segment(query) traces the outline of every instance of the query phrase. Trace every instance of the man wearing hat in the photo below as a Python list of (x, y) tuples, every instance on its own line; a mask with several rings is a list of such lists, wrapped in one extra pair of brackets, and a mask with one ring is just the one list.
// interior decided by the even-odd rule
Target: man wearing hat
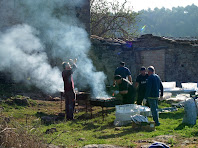
[(136, 79), (135, 88), (137, 88), (138, 95), (137, 102), (138, 105), (142, 105), (142, 102), (145, 96), (146, 88), (146, 82), (148, 78), (148, 74), (146, 73), (146, 69), (143, 65), (140, 70), (140, 74), (138, 75)]

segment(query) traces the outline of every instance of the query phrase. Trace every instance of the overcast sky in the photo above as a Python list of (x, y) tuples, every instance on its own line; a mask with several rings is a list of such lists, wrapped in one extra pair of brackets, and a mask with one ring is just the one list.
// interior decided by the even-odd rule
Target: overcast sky
[[(163, 7), (171, 9), (173, 7), (183, 6), (184, 7), (188, 5), (192, 5), (193, 3), (198, 6), (198, 0), (126, 0), (131, 4), (127, 4), (133, 6), (133, 10), (135, 11), (139, 11), (143, 9), (146, 9), (151, 8), (152, 10), (156, 7), (161, 8)], [(119, 2), (124, 2), (124, 0), (119, 0)], [(113, 0), (107, 0), (110, 1), (115, 1)]]

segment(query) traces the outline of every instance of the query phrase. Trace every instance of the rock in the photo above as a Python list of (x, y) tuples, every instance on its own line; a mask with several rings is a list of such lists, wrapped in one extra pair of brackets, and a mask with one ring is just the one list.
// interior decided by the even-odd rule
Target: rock
[(141, 148), (150, 148), (148, 147), (152, 144), (144, 144), (146, 145), (141, 145)]
[(162, 135), (155, 137), (155, 139), (157, 141), (153, 141), (155, 142), (158, 141), (164, 143), (169, 143), (167, 142), (171, 139), (173, 139), (174, 141), (175, 137), (174, 135)]
[(51, 134), (55, 132), (57, 132), (56, 128), (50, 128), (52, 129), (47, 129), (45, 133), (46, 134)]
[(84, 141), (86, 139), (84, 138), (79, 138), (78, 141)]
[(52, 144), (50, 144), (45, 147), (47, 148), (61, 148), (57, 146)]
[(123, 128), (121, 127), (115, 127), (115, 130), (121, 130)]
[(55, 97), (50, 96), (46, 97), (46, 100), (49, 101), (58, 101), (62, 100), (58, 97)]
[(58, 97), (55, 97), (54, 96), (53, 101), (59, 101), (62, 100)]
[(190, 141), (188, 140), (184, 140), (182, 143), (182, 145), (186, 145), (190, 144)]
[(27, 97), (20, 96), (18, 97), (17, 95), (16, 97), (12, 97), (6, 100), (5, 99), (5, 103), (9, 104), (10, 105), (16, 104), (20, 106), (29, 106), (29, 98)]
[(53, 101), (53, 97), (52, 96), (48, 96), (44, 99), (47, 101)]
[(54, 117), (48, 116), (44, 116), (42, 117), (41, 118), (41, 123), (46, 124), (50, 124), (54, 123), (55, 119)]
[(138, 140), (137, 143), (153, 143), (149, 140)]
[(98, 145), (94, 144), (90, 145), (88, 145), (81, 148), (98, 148)]
[(81, 148), (125, 148), (123, 147), (116, 146), (112, 145), (100, 144), (99, 144), (93, 144), (91, 145), (87, 145)]
[(14, 103), (18, 104), (16, 105), (25, 106), (29, 106), (29, 103), (28, 98), (16, 98), (12, 101), (14, 101)]

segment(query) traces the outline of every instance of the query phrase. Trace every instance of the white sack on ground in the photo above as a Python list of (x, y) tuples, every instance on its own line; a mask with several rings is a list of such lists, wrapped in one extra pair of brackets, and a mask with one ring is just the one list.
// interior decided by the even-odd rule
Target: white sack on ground
[(194, 100), (195, 99), (190, 99), (186, 101), (184, 105), (184, 110), (185, 112), (184, 117), (182, 123), (193, 125), (197, 124), (196, 123), (197, 115), (197, 109), (196, 104)]

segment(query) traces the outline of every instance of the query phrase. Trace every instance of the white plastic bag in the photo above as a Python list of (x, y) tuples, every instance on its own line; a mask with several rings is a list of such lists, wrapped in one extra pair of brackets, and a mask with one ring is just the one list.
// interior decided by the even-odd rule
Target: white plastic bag
[(127, 104), (123, 105), (116, 105), (116, 114), (115, 112), (116, 119), (114, 121), (114, 125), (117, 126), (121, 126), (131, 123), (131, 116), (135, 115), (139, 115), (150, 116), (151, 114), (150, 108), (149, 107), (133, 104)]
[(196, 123), (197, 115), (197, 109), (194, 99), (191, 98), (187, 100), (184, 104), (184, 110), (185, 112), (184, 117), (182, 123), (193, 125), (197, 124)]

